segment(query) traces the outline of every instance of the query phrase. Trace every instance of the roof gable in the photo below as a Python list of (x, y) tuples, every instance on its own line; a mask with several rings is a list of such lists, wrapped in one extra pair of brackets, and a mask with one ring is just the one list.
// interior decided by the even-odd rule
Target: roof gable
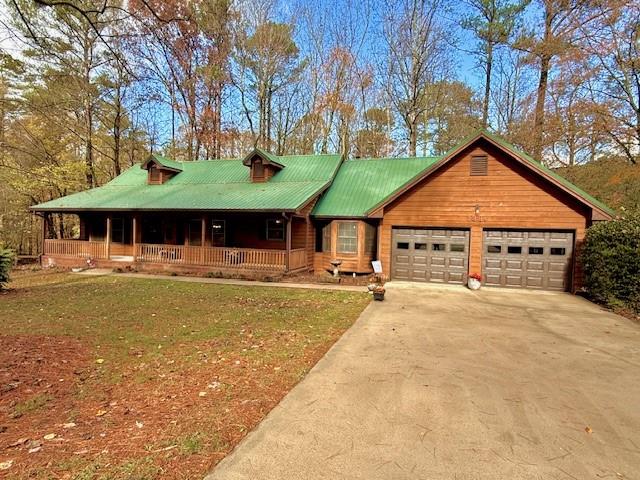
[(145, 162), (140, 165), (141, 169), (148, 169), (151, 164), (155, 164), (158, 168), (174, 172), (180, 172), (183, 170), (181, 162), (174, 161), (166, 158), (159, 155), (152, 154)]
[(511, 158), (556, 186), (600, 214), (605, 219), (613, 218), (614, 212), (602, 203), (565, 179), (504, 140), (484, 130), (476, 133), (461, 142), (418, 175), (372, 208), (367, 211), (367, 215), (375, 216), (376, 212), (393, 201), (451, 161), (461, 153), (479, 142), (484, 140), (505, 153)]

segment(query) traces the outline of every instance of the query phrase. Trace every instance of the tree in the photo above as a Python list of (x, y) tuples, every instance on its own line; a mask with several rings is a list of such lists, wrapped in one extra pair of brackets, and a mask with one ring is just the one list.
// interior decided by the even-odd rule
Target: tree
[(464, 4), (473, 12), (463, 17), (461, 24), (463, 28), (472, 32), (478, 40), (479, 46), (478, 55), (485, 73), (482, 113), (482, 124), (485, 129), (488, 125), (489, 108), (491, 96), (491, 84), (495, 50), (500, 46), (507, 45), (510, 40), (519, 16), (523, 11), (530, 0), (465, 0)]
[(392, 113), (389, 109), (372, 107), (364, 112), (365, 127), (357, 131), (355, 139), (355, 157), (385, 157), (390, 156), (393, 146), (391, 135), (394, 123)]
[(599, 6), (598, 21), (591, 25), (583, 25), (583, 47), (592, 60), (596, 72), (589, 81), (590, 96), (603, 133), (609, 137), (631, 164), (637, 164), (640, 153), (640, 5), (636, 2), (624, 2), (613, 6)]
[(448, 76), (450, 64), (448, 34), (439, 15), (442, 5), (442, 0), (402, 0), (398, 3), (389, 4), (385, 16), (383, 34), (387, 50), (386, 73), (385, 83), (389, 98), (391, 103), (402, 119), (407, 134), (409, 155), (416, 156), (420, 124), (425, 112), (431, 107), (427, 101), (427, 88)]
[[(242, 107), (250, 129), (256, 138), (256, 145), (269, 149), (272, 141), (273, 105), (274, 95), (287, 86), (298, 81), (306, 63), (299, 58), (299, 50), (292, 37), (293, 27), (287, 24), (268, 21), (257, 26), (251, 35), (242, 34), (236, 41), (235, 59), (238, 69), (234, 77), (234, 83), (240, 92)], [(255, 128), (256, 122), (258, 127), (257, 134)], [(257, 113), (257, 120), (253, 115)]]
[(595, 22), (601, 16), (602, 11), (594, 8), (598, 0), (537, 0), (536, 4), (540, 9), (542, 16), (540, 24), (524, 28), (513, 46), (528, 53), (530, 61), (537, 64), (538, 74), (533, 131), (533, 144), (531, 152), (535, 158), (542, 158), (544, 143), (545, 111), (550, 75), (554, 60), (562, 56), (570, 55), (572, 50), (578, 46), (583, 37), (582, 32), (585, 27)]

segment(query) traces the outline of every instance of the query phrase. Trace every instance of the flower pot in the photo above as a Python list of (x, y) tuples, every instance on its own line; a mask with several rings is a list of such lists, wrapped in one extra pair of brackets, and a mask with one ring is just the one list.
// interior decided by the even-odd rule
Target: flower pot
[(375, 291), (373, 292), (374, 300), (379, 301), (383, 301), (385, 293), (383, 292), (375, 292)]
[(469, 289), (473, 290), (477, 290), (480, 289), (481, 285), (481, 281), (474, 278), (468, 278), (468, 282), (467, 284)]

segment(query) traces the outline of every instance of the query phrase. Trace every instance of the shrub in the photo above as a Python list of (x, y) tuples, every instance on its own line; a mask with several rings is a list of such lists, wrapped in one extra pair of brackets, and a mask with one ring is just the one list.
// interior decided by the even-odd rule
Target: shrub
[(2, 290), (10, 280), (10, 273), (13, 266), (14, 258), (14, 253), (12, 250), (0, 247), (0, 290)]
[(594, 300), (615, 308), (627, 308), (637, 313), (640, 312), (640, 215), (636, 214), (608, 222), (597, 223), (588, 229), (582, 252), (582, 262), (584, 270), (584, 284), (589, 294)]

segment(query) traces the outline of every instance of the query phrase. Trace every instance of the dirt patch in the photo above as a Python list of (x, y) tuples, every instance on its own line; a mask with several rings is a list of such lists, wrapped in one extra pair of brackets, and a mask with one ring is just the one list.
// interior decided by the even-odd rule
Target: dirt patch
[[(60, 478), (75, 478), (85, 474), (89, 478), (191, 478), (203, 475), (227, 454), (280, 400), (297, 381), (300, 362), (308, 369), (324, 354), (330, 342), (307, 350), (301, 358), (276, 359), (272, 362), (220, 350), (216, 342), (200, 345), (179, 346), (172, 358), (196, 356), (184, 362), (163, 357), (152, 363), (143, 362), (122, 372), (125, 381), (110, 385), (100, 372), (106, 366), (95, 367), (86, 347), (75, 340), (63, 337), (11, 337), (3, 336), (0, 373), (2, 380), (0, 436), (1, 460), (13, 460), (12, 478), (42, 478), (45, 474)], [(263, 354), (277, 351), (278, 338), (256, 344)]]

